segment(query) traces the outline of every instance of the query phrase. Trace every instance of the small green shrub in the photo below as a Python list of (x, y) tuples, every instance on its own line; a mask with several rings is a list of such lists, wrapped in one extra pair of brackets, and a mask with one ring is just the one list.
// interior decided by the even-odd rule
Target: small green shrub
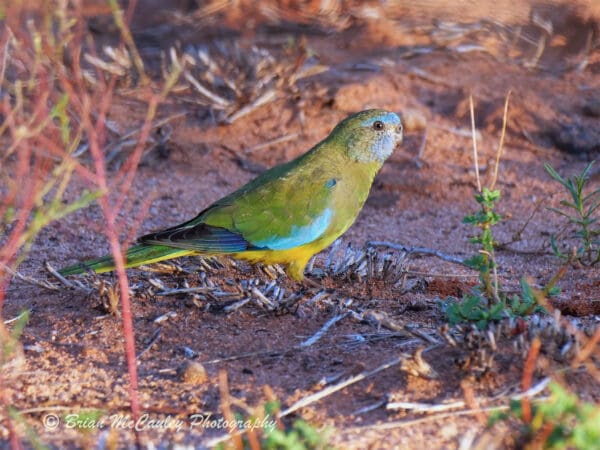
[[(545, 169), (552, 178), (563, 186), (570, 199), (560, 201), (561, 208), (547, 208), (550, 210), (566, 218), (574, 228), (572, 235), (577, 241), (578, 245), (575, 251), (575, 258), (584, 264), (592, 265), (600, 262), (600, 228), (597, 224), (599, 218), (598, 213), (600, 206), (600, 188), (591, 191), (586, 193), (589, 175), (595, 161), (591, 161), (580, 174), (566, 178), (562, 177), (550, 164), (545, 164)], [(562, 259), (569, 259), (571, 254), (560, 249), (556, 241), (556, 236), (552, 234), (551, 245), (556, 256)]]
[(553, 449), (559, 449), (570, 448), (584, 450), (597, 449), (600, 442), (600, 406), (583, 402), (578, 397), (556, 382), (552, 382), (549, 386), (551, 394), (547, 400), (532, 404), (532, 413), (530, 423), (524, 423), (524, 416), (522, 406), (522, 402), (517, 400), (511, 401), (509, 413), (498, 413), (491, 416), (489, 422), (490, 426), (502, 420), (516, 419), (523, 423), (520, 435), (521, 444), (527, 448), (526, 444), (535, 442), (536, 448)]
[[(480, 207), (479, 211), (464, 218), (463, 222), (472, 225), (478, 229), (478, 233), (470, 239), (470, 242), (480, 247), (478, 253), (464, 261), (464, 264), (479, 272), (479, 285), (460, 300), (448, 298), (442, 306), (449, 324), (454, 325), (461, 323), (475, 323), (478, 328), (485, 329), (490, 322), (498, 321), (506, 317), (526, 316), (536, 312), (542, 312), (543, 308), (538, 304), (536, 293), (524, 277), (520, 279), (520, 293), (510, 295), (505, 292), (500, 284), (496, 273), (495, 248), (497, 243), (493, 235), (493, 227), (502, 221), (502, 216), (495, 211), (497, 201), (501, 199), (501, 192), (497, 190), (491, 190), (484, 187), (481, 192), (475, 195), (475, 199)], [(558, 294), (559, 290), (549, 285), (542, 293), (550, 296)]]

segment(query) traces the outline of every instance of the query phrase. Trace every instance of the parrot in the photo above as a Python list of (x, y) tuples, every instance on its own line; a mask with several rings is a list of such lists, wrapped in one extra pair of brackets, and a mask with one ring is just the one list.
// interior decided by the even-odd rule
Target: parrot
[[(297, 158), (262, 172), (256, 178), (232, 193), (216, 201), (187, 222), (156, 232), (141, 236), (126, 252), (125, 267), (129, 268), (189, 255), (226, 255), (252, 263), (281, 264), (290, 278), (299, 281), (304, 280), (304, 270), (311, 257), (329, 246), (353, 224), (366, 201), (376, 174), (403, 139), (403, 131), (400, 115), (381, 109), (369, 109), (350, 115), (339, 123), (325, 139)], [(115, 270), (113, 256), (107, 255), (101, 258), (89, 260), (61, 269), (59, 273), (65, 276), (93, 271), (99, 273)]]

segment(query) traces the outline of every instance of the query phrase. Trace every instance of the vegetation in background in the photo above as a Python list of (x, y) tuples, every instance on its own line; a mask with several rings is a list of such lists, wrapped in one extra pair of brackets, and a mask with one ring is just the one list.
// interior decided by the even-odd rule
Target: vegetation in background
[[(587, 187), (591, 169), (595, 161), (591, 161), (580, 174), (565, 178), (561, 176), (548, 162), (544, 166), (546, 171), (552, 178), (563, 186), (569, 198), (560, 201), (561, 208), (547, 208), (550, 210), (566, 218), (574, 229), (572, 236), (577, 242), (574, 258), (584, 264), (593, 265), (600, 261), (600, 227), (598, 223), (598, 211), (600, 207), (600, 188), (590, 191)], [(567, 260), (571, 257), (570, 252), (561, 250), (555, 235), (552, 235), (551, 244), (556, 257)]]
[[(0, 34), (0, 196), (0, 318), (7, 288), (40, 231), (50, 223), (94, 202), (100, 204), (105, 220), (104, 229), (115, 259), (122, 263), (122, 251), (119, 238), (123, 228), (119, 218), (147, 140), (158, 105), (174, 85), (183, 69), (173, 57), (164, 79), (149, 98), (146, 115), (138, 131), (135, 147), (130, 153), (122, 155), (123, 163), (118, 171), (107, 176), (107, 119), (116, 91), (118, 75), (106, 69), (110, 64), (98, 64), (97, 49), (88, 30), (82, 2), (61, 2), (46, 0), (34, 6), (21, 2), (13, 2), (1, 8), (0, 15), (4, 19)], [(118, 271), (125, 342), (130, 380), (130, 399), (134, 417), (138, 416), (136, 362), (127, 277), (122, 265)], [(15, 419), (7, 421), (12, 447), (20, 448), (21, 433), (17, 429), (26, 429), (25, 434), (33, 444), (27, 425), (14, 409), (8, 407), (13, 403), (5, 372), (0, 370), (0, 414)], [(113, 0), (109, 6), (124, 42), (118, 50), (137, 62), (135, 49), (125, 19), (136, 5), (131, 1), (126, 15)], [(76, 177), (89, 187), (73, 193), (72, 182)], [(7, 349), (1, 346), (0, 360), (5, 362)], [(7, 334), (3, 324), (0, 319), (0, 333)], [(144, 68), (134, 64), (139, 71)], [(146, 80), (140, 72), (139, 79)]]
[[(475, 199), (480, 206), (479, 211), (464, 218), (464, 223), (471, 224), (479, 230), (478, 234), (471, 238), (470, 242), (480, 247), (477, 254), (465, 260), (465, 264), (479, 272), (479, 285), (459, 301), (450, 298), (445, 305), (445, 312), (450, 326), (465, 322), (475, 323), (479, 329), (485, 329), (490, 322), (501, 320), (508, 317), (527, 316), (536, 311), (543, 311), (542, 307), (538, 304), (536, 292), (525, 278), (520, 279), (520, 293), (509, 295), (503, 289), (498, 280), (495, 253), (496, 242), (493, 235), (493, 227), (501, 221), (502, 217), (495, 211), (496, 203), (501, 197), (501, 190), (490, 190), (484, 187), (481, 192), (475, 195)], [(559, 291), (551, 287), (544, 290), (544, 295), (555, 295)]]
[[(280, 402), (273, 400), (265, 403), (261, 413), (246, 419), (240, 414), (235, 415), (236, 421), (241, 424), (248, 423), (273, 425), (255, 429), (239, 430), (245, 432), (243, 440), (235, 448), (259, 448), (265, 450), (324, 450), (334, 448), (328, 444), (331, 434), (330, 429), (320, 430), (302, 419), (295, 420), (291, 426), (287, 427), (279, 419), (275, 420), (280, 410)], [(228, 447), (222, 442), (217, 448), (224, 449)]]
[(533, 404), (530, 419), (526, 419), (521, 401), (512, 401), (509, 413), (498, 413), (490, 417), (490, 426), (501, 420), (516, 419), (522, 423), (520, 435), (517, 439), (528, 448), (560, 449), (569, 448), (574, 448), (582, 450), (590, 450), (597, 449), (600, 441), (600, 406), (584, 402), (558, 383), (552, 382), (549, 386), (551, 397)]
[[(479, 248), (477, 254), (464, 260), (464, 264), (479, 272), (479, 285), (460, 300), (449, 298), (444, 305), (444, 311), (450, 326), (464, 322), (476, 324), (478, 328), (483, 329), (491, 322), (510, 317), (526, 316), (543, 309), (538, 302), (543, 298), (555, 295), (559, 292), (555, 285), (559, 277), (554, 277), (543, 290), (535, 290), (524, 276), (520, 281), (520, 292), (511, 295), (503, 289), (498, 279), (495, 252), (497, 244), (493, 234), (493, 228), (502, 221), (502, 216), (496, 212), (497, 203), (501, 197), (501, 191), (495, 188), (502, 151), (507, 121), (509, 96), (506, 96), (503, 124), (492, 180), (489, 187), (482, 187), (479, 177), (476, 142), (474, 138), (474, 155), (478, 189), (474, 197), (480, 208), (476, 212), (465, 217), (463, 223), (469, 224), (476, 228), (478, 232), (469, 240)], [(474, 132), (474, 116), (471, 98), (471, 110), (472, 126)]]

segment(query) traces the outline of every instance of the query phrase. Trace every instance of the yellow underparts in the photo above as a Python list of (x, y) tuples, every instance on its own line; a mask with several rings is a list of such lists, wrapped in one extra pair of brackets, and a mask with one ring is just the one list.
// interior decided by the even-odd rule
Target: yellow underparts
[(245, 260), (253, 263), (257, 262), (261, 262), (265, 264), (284, 264), (288, 275), (295, 280), (300, 281), (304, 278), (304, 271), (305, 267), (312, 256), (322, 250), (325, 246), (323, 242), (318, 241), (306, 245), (286, 250), (254, 250), (230, 254), (235, 258)]
[[(153, 258), (140, 261), (138, 260), (125, 265), (126, 268), (136, 267), (142, 264), (145, 265), (179, 257), (196, 255), (201, 256), (229, 256), (252, 263), (277, 264), (282, 264), (286, 266), (286, 271), (289, 276), (294, 279), (300, 281), (304, 278), (304, 269), (311, 257), (326, 247), (329, 243), (321, 240), (306, 245), (286, 250), (255, 250), (232, 253), (206, 253), (185, 249)], [(101, 267), (95, 270), (99, 273), (114, 270), (114, 266)]]

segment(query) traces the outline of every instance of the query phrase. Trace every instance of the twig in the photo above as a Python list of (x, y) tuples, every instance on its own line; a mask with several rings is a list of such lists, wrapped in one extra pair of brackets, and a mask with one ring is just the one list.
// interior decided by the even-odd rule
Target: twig
[(213, 102), (212, 106), (219, 109), (225, 109), (230, 106), (230, 102), (214, 93), (206, 88), (197, 81), (193, 76), (187, 69), (183, 73), (185, 77), (199, 93), (207, 98)]
[(177, 317), (177, 313), (174, 311), (170, 311), (166, 313), (159, 316), (153, 320), (153, 323), (161, 323), (171, 318), (173, 318)]
[(181, 288), (164, 290), (156, 293), (155, 296), (167, 296), (183, 294), (188, 293), (198, 293), (207, 294), (212, 293), (215, 289), (207, 287), (192, 287), (190, 288)]
[(278, 414), (278, 417), (284, 417), (299, 409), (318, 401), (350, 385), (367, 378), (384, 370), (397, 365), (410, 356), (406, 354), (401, 354), (401, 355), (391, 360), (376, 368), (369, 371), (364, 371), (339, 383), (326, 388), (320, 391), (303, 398)]
[(4, 83), (5, 74), (9, 52), (10, 45), (13, 38), (12, 31), (7, 26), (6, 31), (7, 38), (3, 49), (1, 66), (0, 71), (0, 92)]
[(243, 306), (248, 303), (251, 299), (252, 298), (248, 297), (241, 300), (235, 302), (224, 307), (223, 310), (224, 311), (228, 313), (235, 311)]
[(422, 69), (415, 67), (409, 68), (409, 73), (434, 84), (437, 84), (448, 87), (455, 88), (455, 86), (444, 79), (444, 78), (433, 75), (427, 72)]
[(276, 91), (274, 89), (270, 89), (262, 94), (252, 102), (250, 104), (246, 105), (234, 113), (227, 117), (224, 121), (225, 123), (230, 124), (234, 122), (240, 118), (250, 113), (261, 106), (270, 102), (276, 99), (277, 95)]
[(5, 320), (3, 323), (6, 325), (19, 320), (20, 319), (26, 314), (32, 313), (31, 312), (31, 310), (25, 310), (15, 317), (11, 319)]
[(464, 378), (460, 383), (460, 386), (463, 393), (463, 396), (466, 406), (470, 409), (478, 410), (479, 411), (476, 415), (476, 418), (480, 425), (484, 426), (487, 422), (487, 418), (485, 414), (481, 411), (480, 403), (477, 399), (475, 393), (472, 383), (468, 378)]
[(480, 276), (476, 273), (468, 274), (451, 274), (431, 272), (412, 271), (408, 270), (403, 272), (404, 274), (409, 275), (425, 277), (438, 278), (474, 278)]
[(536, 52), (531, 60), (525, 62), (523, 67), (530, 68), (535, 68), (538, 64), (544, 51), (546, 46), (547, 36), (546, 34), (542, 34), (539, 39), (537, 43), (537, 47)]
[(291, 349), (283, 350), (263, 350), (251, 352), (244, 353), (227, 357), (221, 358), (205, 361), (201, 361), (202, 364), (215, 364), (247, 358), (253, 358), (259, 356), (272, 356), (270, 357), (282, 356), (286, 354), (295, 350), (297, 348), (293, 347)]
[(385, 241), (371, 241), (366, 244), (369, 246), (379, 246), (386, 247), (406, 252), (410, 254), (421, 254), (435, 256), (445, 261), (454, 263), (462, 265), (467, 267), (463, 260), (457, 257), (443, 253), (439, 251), (433, 249), (422, 247), (414, 247), (406, 246), (401, 244), (397, 244)]
[(419, 145), (419, 149), (416, 158), (416, 167), (421, 168), (423, 164), (423, 156), (425, 152), (426, 148), (428, 130), (425, 127), (422, 137), (421, 144)]
[(532, 398), (534, 397), (545, 389), (551, 381), (551, 377), (546, 377), (541, 380), (535, 385), (523, 392), (515, 395), (510, 398), (513, 400), (520, 400), (524, 398)]
[[(441, 412), (466, 406), (466, 402), (463, 400), (459, 400), (451, 402), (436, 404), (432, 404), (416, 402), (392, 402), (387, 404), (385, 408), (389, 410), (404, 409), (422, 413)], [(551, 380), (551, 377), (545, 377), (533, 386), (518, 394), (508, 397), (512, 400), (520, 400), (533, 398), (540, 393), (547, 387)], [(488, 398), (480, 399), (480, 403), (488, 403), (506, 398), (507, 397), (504, 395)], [(473, 414), (478, 408), (472, 408)]]
[(258, 150), (274, 145), (293, 140), (298, 137), (299, 133), (290, 133), (268, 141), (261, 143), (249, 148), (244, 151), (247, 154), (251, 153)]
[(473, 98), (470, 94), (469, 99), (470, 114), (472, 135), (473, 150), (473, 154), (476, 177), (478, 192), (482, 191), (479, 166), (478, 159), (477, 140), (475, 132), (475, 120), (474, 113)]
[(587, 37), (586, 44), (583, 51), (583, 57), (581, 61), (576, 65), (575, 70), (577, 72), (583, 72), (589, 63), (589, 59), (591, 51), (594, 32), (590, 30)]
[(383, 406), (388, 402), (388, 398), (383, 398), (383, 399), (377, 402), (358, 409), (351, 413), (352, 417), (353, 416), (366, 413), (374, 410), (379, 408)]
[(276, 307), (275, 303), (265, 296), (260, 290), (255, 287), (251, 288), (251, 293), (255, 296), (258, 301), (260, 305), (267, 308), (269, 311), (273, 311)]
[(136, 359), (139, 361), (144, 354), (153, 346), (160, 337), (161, 335), (162, 328), (159, 327), (153, 334), (150, 340), (150, 341), (142, 351), (138, 354)]
[[(430, 127), (444, 131), (463, 137), (467, 137), (472, 138), (472, 129), (462, 128), (450, 127), (442, 125), (436, 124), (429, 124)], [(481, 141), (481, 133), (476, 130), (475, 133), (477, 139)]]
[(4, 264), (0, 262), (0, 271), (4, 271), (26, 283), (54, 291), (58, 291), (59, 287), (46, 281), (38, 280), (32, 277), (24, 275)]
[(299, 345), (300, 348), (304, 348), (308, 347), (312, 345), (322, 338), (327, 331), (336, 323), (344, 318), (351, 313), (347, 312), (333, 317), (326, 322), (315, 334), (300, 344)]
[[(109, 155), (107, 159), (109, 163), (113, 160), (123, 146), (132, 145), (130, 146), (136, 145), (138, 141), (132, 138), (140, 133), (141, 133), (141, 126), (124, 134), (116, 141), (105, 147), (105, 152)], [(180, 112), (156, 121), (150, 125), (150, 129), (154, 129), (162, 126), (172, 121), (181, 117), (184, 117), (189, 113), (185, 112)]]
[(498, 406), (492, 406), (484, 408), (449, 412), (422, 417), (416, 419), (396, 421), (360, 427), (347, 428), (347, 432), (359, 432), (369, 430), (375, 430), (380, 431), (406, 427), (417, 425), (423, 423), (440, 420), (451, 417), (458, 417), (460, 416), (477, 414), (481, 412), (501, 411), (510, 409), (510, 406), (506, 405), (502, 405)]
[[(127, 23), (127, 18), (125, 18), (123, 12), (120, 8), (116, 0), (108, 0), (113, 16), (115, 24), (121, 33), (122, 40), (123, 40), (132, 56), (133, 61), (141, 81), (141, 85), (148, 85), (149, 79), (145, 71), (143, 61), (137, 49), (130, 29)], [(135, 4), (134, 2), (130, 2), (129, 8), (133, 8)]]
[(79, 289), (89, 294), (89, 293), (93, 292), (93, 288), (84, 285), (84, 284), (77, 280), (72, 281), (68, 280), (60, 274), (57, 270), (52, 267), (47, 260), (44, 265), (47, 271), (57, 279), (64, 285), (69, 288)]
[(499, 144), (497, 152), (496, 159), (493, 176), (490, 186), (489, 190), (494, 190), (496, 184), (498, 173), (500, 161), (503, 150), (505, 135), (507, 125), (508, 111), (509, 102), (511, 91), (509, 90), (507, 94), (504, 106), (503, 118), (503, 122)]
[(418, 329), (409, 325), (405, 325), (397, 323), (391, 319), (389, 317), (386, 312), (373, 310), (366, 310), (361, 314), (351, 311), (355, 319), (370, 323), (378, 328), (383, 327), (395, 332), (402, 334), (406, 337), (417, 337), (430, 343), (431, 344), (440, 344), (437, 340)]
[(239, 450), (244, 448), (242, 441), (241, 436), (238, 432), (237, 422), (234, 417), (231, 407), (231, 400), (229, 391), (227, 371), (223, 370), (220, 370), (218, 375), (220, 398), (220, 407), (227, 424), (227, 429), (235, 448)]
[[(510, 410), (510, 405), (496, 405), (480, 408), (440, 413), (414, 419), (410, 420), (404, 420), (360, 427), (353, 427), (346, 430), (349, 432), (359, 432), (365, 430), (376, 430), (380, 431), (417, 425), (423, 423), (445, 419), (446, 418), (477, 414), (481, 412), (488, 412)], [(513, 397), (513, 399), (521, 399), (524, 395), (535, 396), (546, 387), (550, 381), (550, 378), (545, 378), (533, 388), (523, 393), (518, 397)], [(540, 398), (536, 401), (543, 401), (547, 398)]]
[(419, 413), (428, 412), (426, 413), (439, 412), (446, 411), (452, 409), (456, 409), (464, 407), (466, 404), (464, 400), (460, 400), (449, 403), (431, 404), (426, 403), (404, 402), (391, 402), (386, 405), (386, 409), (391, 410), (395, 410), (399, 409), (410, 410)]
[(546, 200), (546, 198), (542, 198), (537, 201), (535, 206), (531, 213), (523, 225), (519, 230), (515, 232), (511, 238), (511, 240), (503, 243), (497, 244), (497, 248), (505, 248), (509, 245), (519, 241), (522, 239), (522, 234), (525, 230), (541, 206)]
[(575, 358), (571, 367), (575, 367), (588, 359), (593, 352), (598, 349), (598, 344), (600, 341), (600, 326), (594, 334), (590, 339), (578, 353)]

